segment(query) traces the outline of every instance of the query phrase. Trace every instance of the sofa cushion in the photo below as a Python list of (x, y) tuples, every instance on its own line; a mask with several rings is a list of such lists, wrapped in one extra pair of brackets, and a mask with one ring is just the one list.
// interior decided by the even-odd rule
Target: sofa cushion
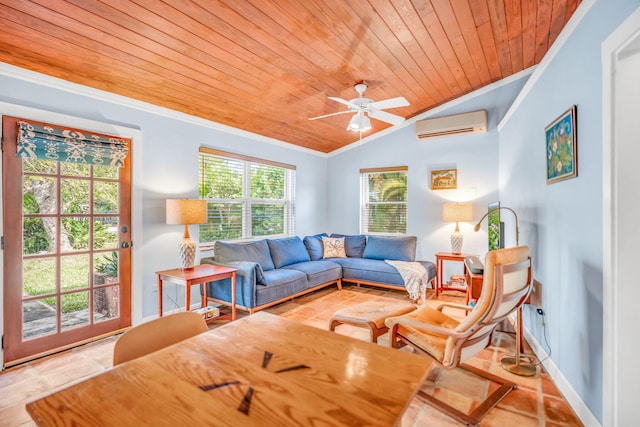
[(410, 261), (414, 261), (415, 257), (417, 237), (413, 236), (369, 236), (363, 255), (364, 258), (383, 260), (387, 259), (391, 260)]
[(345, 249), (347, 257), (356, 257), (361, 258), (365, 249), (366, 243), (366, 235), (349, 235), (335, 234), (331, 234), (331, 237), (345, 237)]
[(284, 266), (300, 262), (310, 261), (309, 255), (301, 239), (297, 236), (277, 239), (267, 239), (267, 242), (275, 267), (280, 268)]
[(311, 261), (319, 260), (323, 258), (323, 252), (322, 237), (328, 237), (327, 233), (323, 233), (315, 235), (304, 237), (303, 242), (305, 246), (310, 257)]
[(214, 250), (215, 260), (222, 263), (237, 261), (249, 261), (259, 263), (263, 271), (268, 271), (275, 268), (267, 242), (263, 239), (258, 241), (238, 243), (225, 242), (221, 241), (216, 241), (214, 245)]
[(305, 273), (307, 277), (309, 287), (312, 287), (337, 280), (342, 278), (342, 267), (338, 264), (332, 261), (326, 260), (320, 260), (318, 261), (312, 261), (293, 264), (282, 268), (285, 269), (290, 269), (299, 271)]
[(256, 288), (256, 307), (279, 300), (287, 299), (292, 295), (302, 292), (308, 288), (308, 283), (305, 273), (291, 269), (281, 268), (265, 272), (265, 276), (267, 281), (267, 286)]
[(381, 260), (362, 258), (335, 258), (332, 261), (342, 266), (343, 281), (364, 281), (392, 285), (404, 287), (404, 281), (402, 277), (394, 267)]
[(337, 238), (327, 237), (322, 237), (323, 249), (323, 258), (342, 258), (346, 257), (344, 237)]

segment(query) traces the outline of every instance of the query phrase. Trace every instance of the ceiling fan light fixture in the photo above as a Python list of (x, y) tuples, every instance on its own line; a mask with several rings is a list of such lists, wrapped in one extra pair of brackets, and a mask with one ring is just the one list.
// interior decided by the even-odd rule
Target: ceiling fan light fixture
[(351, 131), (357, 131), (361, 132), (369, 130), (372, 128), (370, 120), (367, 116), (361, 113), (357, 113), (351, 119), (347, 129)]

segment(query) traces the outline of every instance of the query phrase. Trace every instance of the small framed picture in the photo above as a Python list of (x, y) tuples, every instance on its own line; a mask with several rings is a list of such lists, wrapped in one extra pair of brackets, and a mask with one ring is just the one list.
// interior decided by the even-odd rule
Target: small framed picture
[(446, 170), (435, 170), (431, 171), (431, 189), (434, 190), (457, 189), (457, 169), (448, 169)]
[(578, 171), (577, 144), (577, 107), (574, 105), (562, 114), (545, 128), (547, 171), (547, 176), (546, 183), (551, 184), (559, 181), (577, 177)]

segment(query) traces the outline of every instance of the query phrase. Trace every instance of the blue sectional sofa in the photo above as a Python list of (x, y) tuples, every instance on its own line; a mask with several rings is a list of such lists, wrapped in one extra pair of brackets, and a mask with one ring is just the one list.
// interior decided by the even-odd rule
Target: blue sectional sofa
[[(251, 313), (335, 283), (340, 291), (343, 281), (395, 289), (405, 289), (403, 279), (396, 269), (384, 260), (415, 261), (416, 236), (387, 236), (341, 235), (333, 234), (329, 236), (323, 233), (314, 236), (268, 239), (239, 243), (217, 241), (214, 246), (214, 256), (201, 259), (201, 263), (237, 267), (236, 306)], [(221, 303), (229, 303), (231, 299), (230, 279), (207, 283), (207, 294), (209, 299)], [(340, 257), (325, 257), (322, 237), (344, 238), (344, 254)], [(428, 261), (418, 261), (426, 270), (429, 283), (435, 278), (435, 263)]]

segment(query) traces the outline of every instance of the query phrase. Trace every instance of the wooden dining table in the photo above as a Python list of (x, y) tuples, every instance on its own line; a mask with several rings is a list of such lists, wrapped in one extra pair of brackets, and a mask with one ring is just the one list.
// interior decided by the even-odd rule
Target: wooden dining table
[(179, 343), (117, 366), (103, 373), (28, 403), (26, 409), (39, 426), (231, 426), (391, 426), (399, 424), (404, 411), (423, 382), (433, 362), (429, 358), (355, 339), (264, 312), (260, 312), (201, 334)]

